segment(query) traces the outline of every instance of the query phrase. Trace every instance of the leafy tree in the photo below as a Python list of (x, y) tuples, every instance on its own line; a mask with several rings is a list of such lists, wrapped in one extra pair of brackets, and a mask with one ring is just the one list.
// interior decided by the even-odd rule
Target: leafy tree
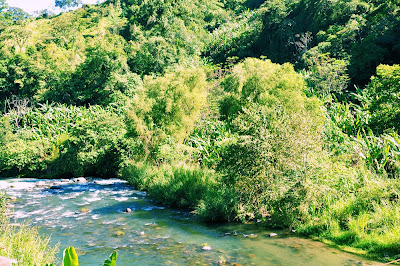
[(45, 98), (49, 100), (78, 105), (100, 104), (103, 105), (120, 100), (121, 96), (133, 96), (133, 91), (140, 82), (140, 78), (136, 75), (131, 73), (127, 64), (126, 58), (117, 48), (101, 46), (101, 43), (97, 46), (87, 49), (85, 61), (71, 74), (64, 78), (64, 83), (61, 89), (57, 86), (48, 91)]
[(143, 87), (138, 89), (130, 104), (128, 115), (128, 123), (130, 135), (142, 141), (144, 150), (147, 154), (152, 151), (168, 137), (174, 138), (178, 143), (182, 143), (192, 130), (202, 110), (206, 106), (207, 88), (206, 76), (203, 70), (199, 68), (178, 68), (173, 72), (167, 73), (162, 77), (155, 78), (148, 76), (144, 78), (144, 83)]
[(40, 88), (41, 74), (28, 56), (20, 53), (15, 54), (10, 57), (2, 56), (0, 53), (0, 105), (1, 107), (6, 98), (10, 98), (13, 96), (17, 96), (21, 98), (30, 98), (34, 97), (37, 92)]
[(309, 69), (310, 71), (306, 79), (311, 90), (312, 90), (311, 95), (318, 95), (325, 98), (331, 95), (331, 93), (339, 93), (346, 89), (348, 84), (349, 78), (347, 72), (346, 74), (348, 62), (332, 58), (327, 54), (320, 54), (313, 57), (308, 56), (307, 62), (309, 65)]
[(5, 0), (0, 0), (0, 32), (6, 27), (9, 21), (8, 20), (7, 15), (6, 17), (6, 12), (8, 8), (8, 6)]
[[(324, 115), (321, 109), (321, 102), (314, 98), (308, 98), (303, 95), (305, 84), (300, 75), (296, 73), (290, 64), (281, 65), (273, 64), (270, 60), (247, 59), (233, 68), (232, 73), (225, 78), (223, 85), (229, 101), (221, 101), (221, 114), (230, 121), (231, 130), (238, 135), (236, 140), (227, 145), (222, 153), (222, 158), (218, 167), (219, 171), (225, 174), (224, 184), (228, 187), (232, 187), (238, 201), (237, 214), (239, 219), (244, 220), (264, 217), (271, 214), (290, 225), (293, 215), (301, 201), (301, 196), (295, 193), (301, 193), (301, 184), (307, 177), (308, 173), (311, 169), (308, 164), (314, 156), (322, 150), (322, 143)], [(282, 203), (282, 198), (295, 196), (290, 204)], [(223, 109), (234, 99), (234, 108)]]
[(387, 65), (379, 65), (376, 70), (377, 74), (371, 78), (371, 81), (364, 93), (363, 99), (371, 116), (369, 126), (377, 132), (381, 133), (387, 130), (395, 130), (400, 133), (400, 97), (399, 99), (400, 91), (400, 65), (395, 65), (391, 66)]
[(80, 5), (82, 3), (81, 0), (55, 0), (55, 6), (61, 8), (65, 9), (68, 8)]

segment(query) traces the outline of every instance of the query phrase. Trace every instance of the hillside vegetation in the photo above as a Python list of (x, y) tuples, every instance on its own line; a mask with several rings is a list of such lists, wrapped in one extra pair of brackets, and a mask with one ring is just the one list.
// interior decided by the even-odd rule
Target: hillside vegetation
[(27, 177), (76, 177), (81, 176), (122, 177), (160, 202), (173, 207), (187, 208), (206, 221), (262, 222), (268, 226), (296, 229), (297, 233), (328, 241), (344, 248), (386, 261), (400, 259), (400, 57), (400, 4), (394, 0), (238, 0), (146, 0), (112, 0), (52, 16), (45, 13), (36, 18), (25, 16), (0, 1), (0, 176)]

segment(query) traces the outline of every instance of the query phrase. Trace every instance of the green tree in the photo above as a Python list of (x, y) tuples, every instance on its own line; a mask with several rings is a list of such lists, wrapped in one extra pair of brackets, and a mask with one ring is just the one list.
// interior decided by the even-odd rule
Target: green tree
[(144, 78), (144, 83), (143, 87), (138, 89), (130, 104), (128, 115), (128, 123), (130, 135), (143, 141), (145, 152), (150, 152), (165, 140), (169, 136), (175, 139), (178, 143), (182, 143), (192, 130), (202, 110), (206, 105), (207, 89), (207, 85), (205, 72), (199, 68), (178, 68), (173, 72), (167, 73), (162, 77), (155, 78), (148, 76)]
[(32, 98), (36, 94), (40, 87), (41, 74), (39, 70), (37, 69), (29, 56), (24, 54), (18, 53), (9, 57), (0, 54), (0, 108), (7, 98), (11, 98), (12, 96), (16, 96), (20, 98)]
[(127, 64), (127, 60), (123, 53), (118, 46), (112, 47), (106, 47), (105, 43), (87, 48), (85, 61), (71, 74), (63, 78), (63, 85), (59, 89), (59, 84), (55, 84), (47, 93), (44, 99), (65, 103), (79, 105), (99, 104), (104, 105), (121, 100), (123, 96), (132, 96), (135, 88), (140, 82), (140, 78), (135, 74), (131, 73)]
[[(304, 96), (305, 84), (301, 76), (294, 71), (293, 66), (289, 64), (281, 65), (273, 64), (270, 60), (247, 59), (242, 63), (238, 64), (226, 78), (223, 85), (228, 94), (230, 100), (235, 99), (235, 104), (241, 108), (228, 108), (229, 112), (223, 113), (226, 118), (232, 120), (230, 124), (231, 130), (237, 134), (237, 140), (228, 145), (222, 153), (222, 159), (218, 167), (219, 171), (225, 174), (225, 185), (232, 188), (238, 201), (237, 212), (237, 218), (244, 220), (264, 217), (270, 214), (289, 225), (292, 223), (301, 201), (301, 183), (305, 181), (311, 168), (309, 164), (315, 155), (322, 151), (322, 143), (324, 115), (321, 109), (321, 102), (315, 98), (308, 98)], [(285, 198), (294, 196), (292, 202), (282, 202)], [(229, 101), (222, 101), (220, 105), (227, 105)]]
[(381, 133), (387, 130), (395, 130), (400, 132), (400, 88), (400, 65), (395, 65), (391, 66), (387, 65), (379, 65), (376, 70), (376, 76), (373, 76), (370, 83), (365, 90), (363, 99), (366, 105), (371, 117), (368, 125), (377, 132)]
[(80, 5), (83, 2), (80, 0), (55, 0), (55, 6), (61, 8), (66, 9), (64, 8), (68, 8)]

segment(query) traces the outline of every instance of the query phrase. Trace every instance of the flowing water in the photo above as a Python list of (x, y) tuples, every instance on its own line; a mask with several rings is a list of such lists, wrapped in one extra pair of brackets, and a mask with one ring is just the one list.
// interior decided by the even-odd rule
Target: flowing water
[[(83, 183), (75, 183), (58, 180), (16, 179), (2, 179), (0, 183), (0, 189), (7, 191), (8, 195), (18, 197), (14, 204), (13, 215), (17, 222), (25, 222), (37, 226), (42, 234), (51, 235), (51, 243), (60, 245), (59, 262), (62, 255), (61, 251), (68, 246), (75, 246), (81, 265), (100, 265), (116, 249), (118, 253), (118, 265), (216, 265), (220, 264), (235, 265), (374, 265), (379, 264), (361, 257), (343, 252), (318, 242), (297, 237), (286, 232), (269, 231), (258, 225), (240, 225), (236, 224), (214, 225), (207, 225), (198, 221), (187, 211), (172, 210), (156, 204), (147, 198), (145, 192), (136, 191), (125, 182), (117, 179), (103, 180), (93, 180)], [(268, 237), (271, 232), (278, 233), (276, 237)], [(211, 248), (211, 250), (203, 250), (204, 245)], [(57, 186), (50, 189), (50, 183)], [(132, 212), (125, 212), (129, 207)]]

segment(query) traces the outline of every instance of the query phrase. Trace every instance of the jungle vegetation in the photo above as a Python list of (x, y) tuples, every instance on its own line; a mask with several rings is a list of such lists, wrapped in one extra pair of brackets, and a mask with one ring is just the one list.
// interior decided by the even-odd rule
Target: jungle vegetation
[[(110, 0), (56, 15), (42, 14), (34, 18), (7, 6), (4, 0), (0, 1), (0, 175), (7, 177), (76, 177), (81, 176), (122, 177), (140, 189), (147, 190), (153, 198), (169, 206), (189, 208), (205, 221), (258, 221), (270, 226), (296, 229), (297, 234), (315, 237), (385, 261), (400, 259), (400, 3), (395, 0), (149, 0)], [(73, 5), (77, 1), (58, 1), (60, 5)]]

